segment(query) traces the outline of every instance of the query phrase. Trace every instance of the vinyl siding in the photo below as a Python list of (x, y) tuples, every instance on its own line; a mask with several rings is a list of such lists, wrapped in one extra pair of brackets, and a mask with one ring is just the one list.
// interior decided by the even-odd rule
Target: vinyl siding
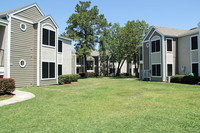
[(151, 30), (144, 41), (150, 40), (149, 39), (151, 35), (152, 35), (155, 30), (155, 28), (152, 28)]
[[(49, 19), (47, 19), (42, 22), (41, 23), (41, 28), (40, 31), (41, 29), (40, 33), (41, 33), (40, 39), (41, 37), (40, 42), (41, 46), (40, 53), (40, 85), (46, 85), (57, 84), (57, 80), (56, 79), (58, 78), (57, 73), (57, 41), (58, 43), (57, 35), (57, 31), (56, 27), (51, 20), (52, 19), (47, 18)], [(55, 42), (55, 48), (50, 48), (42, 46), (42, 25), (47, 23), (50, 24), (54, 27), (55, 30), (56, 28), (55, 35), (56, 35)], [(53, 56), (51, 62), (55, 62), (55, 79), (51, 79), (43, 80), (42, 77), (42, 61), (44, 61), (44, 60), (41, 59), (46, 59), (45, 61), (51, 61), (47, 58), (51, 56), (52, 56)], [(42, 53), (44, 49), (45, 49), (45, 53)], [(50, 54), (48, 54), (48, 51), (52, 53)]]
[(71, 69), (72, 63), (72, 52), (71, 48), (72, 50), (71, 42), (66, 40), (61, 40), (63, 41), (63, 45), (62, 58), (63, 59), (62, 66), (63, 64), (62, 68), (63, 74), (72, 74), (72, 67)]
[[(12, 30), (11, 37), (11, 56), (10, 76), (15, 80), (16, 84), (17, 87), (22, 86), (26, 86), (35, 85), (34, 79), (35, 81), (36, 79), (35, 73), (37, 73), (36, 70), (35, 59), (36, 53), (35, 55), (36, 48), (36, 44), (34, 38), (35, 33), (34, 26), (31, 24), (26, 23), (24, 22), (27, 26), (27, 27), (26, 31), (22, 31), (20, 28), (20, 21), (15, 19), (12, 19), (11, 32)], [(26, 66), (25, 68), (21, 68), (19, 65), (19, 61), (23, 58), (26, 62)]]
[(76, 55), (74, 54), (72, 54), (72, 66), (71, 64), (72, 70), (72, 74), (76, 74), (76, 69), (75, 71), (76, 67), (75, 63), (76, 59)]
[(23, 11), (16, 14), (17, 16), (25, 18), (30, 20), (35, 21), (39, 19), (43, 16), (35, 6), (33, 7)]
[[(143, 45), (144, 53), (143, 52), (144, 56), (144, 60), (143, 58), (144, 64), (144, 70), (146, 70), (150, 69), (149, 66), (149, 48), (151, 47), (148, 47), (147, 49), (146, 44), (148, 43), (144, 43)], [(150, 46), (150, 44), (148, 45)]]
[[(182, 75), (187, 74), (189, 74), (191, 70), (191, 66), (190, 53), (190, 36), (184, 36), (186, 37), (182, 37), (178, 39), (178, 52), (177, 56), (178, 54), (178, 74)], [(181, 68), (183, 65), (185, 68), (185, 72), (182, 71)]]

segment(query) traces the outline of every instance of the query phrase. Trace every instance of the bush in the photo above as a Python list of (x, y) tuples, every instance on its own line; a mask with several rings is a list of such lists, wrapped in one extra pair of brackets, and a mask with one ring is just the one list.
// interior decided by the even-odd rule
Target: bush
[(187, 84), (198, 84), (196, 83), (200, 82), (200, 77), (196, 76), (184, 76), (182, 79), (182, 83)]
[(122, 73), (121, 72), (120, 77), (125, 77), (129, 76), (129, 73)]
[(79, 77), (79, 75), (77, 74), (73, 74), (71, 75), (72, 77), (72, 82), (77, 82)]
[(176, 76), (172, 76), (170, 82), (175, 83), (182, 83), (182, 78), (186, 75), (174, 75)]
[(85, 77), (85, 73), (84, 72), (80, 72), (79, 74), (81, 78), (84, 78)]
[(86, 76), (91, 77), (97, 77), (99, 75), (97, 73), (91, 72), (86, 73), (89, 74)]
[(16, 87), (15, 88), (15, 83), (14, 79), (9, 79), (11, 78), (5, 79), (7, 78), (1, 78), (0, 81), (0, 93), (9, 93), (14, 92)]
[(60, 75), (58, 79), (59, 84), (70, 84), (72, 82), (77, 82), (79, 77), (79, 75), (77, 74), (70, 74), (66, 75)]
[(196, 76), (188, 76), (180, 75), (176, 75), (171, 77), (171, 82), (176, 83), (191, 84), (198, 84), (196, 83), (200, 82), (200, 77)]

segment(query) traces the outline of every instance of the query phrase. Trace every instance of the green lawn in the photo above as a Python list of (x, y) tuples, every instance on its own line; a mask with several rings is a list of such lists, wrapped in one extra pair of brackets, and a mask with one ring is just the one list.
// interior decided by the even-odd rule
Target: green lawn
[(31, 133), (34, 132), (40, 133), (81, 132), (89, 133), (104, 132), (125, 132), (123, 133), (133, 132), (200, 132), (200, 86), (176, 84), (170, 84), (155, 82), (146, 82), (122, 78), (118, 79), (110, 78), (91, 78), (87, 79), (80, 79), (78, 83), (74, 83), (71, 85), (60, 86), (56, 85), (52, 86), (34, 87), (22, 88), (21, 90), (32, 92), (36, 95), (36, 98), (26, 101), (2, 107), (0, 107), (0, 133), (9, 132)]

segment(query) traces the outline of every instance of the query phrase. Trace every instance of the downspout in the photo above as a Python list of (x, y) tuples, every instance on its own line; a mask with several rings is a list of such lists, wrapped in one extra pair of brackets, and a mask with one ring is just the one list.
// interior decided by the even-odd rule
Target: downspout
[(162, 35), (162, 64), (163, 70), (162, 75), (163, 73), (162, 78), (163, 83), (165, 80), (165, 55), (164, 51), (165, 53), (164, 48), (164, 35)]
[(11, 48), (11, 17), (13, 16), (8, 16), (8, 22), (9, 20), (8, 27), (8, 38), (7, 38), (8, 40), (7, 45), (8, 43), (7, 48), (7, 78), (10, 78), (10, 62)]
[(40, 86), (40, 23), (38, 23), (37, 32), (37, 86)]
[[(56, 62), (55, 65), (56, 63), (55, 68), (57, 70), (56, 73), (57, 71), (56, 78), (56, 82), (58, 85), (58, 36), (59, 28), (57, 28), (56, 37), (57, 38), (55, 43), (56, 45)], [(62, 58), (63, 60), (63, 57)]]
[(198, 76), (200, 76), (200, 21), (198, 24), (199, 31), (198, 35), (199, 33), (198, 38)]

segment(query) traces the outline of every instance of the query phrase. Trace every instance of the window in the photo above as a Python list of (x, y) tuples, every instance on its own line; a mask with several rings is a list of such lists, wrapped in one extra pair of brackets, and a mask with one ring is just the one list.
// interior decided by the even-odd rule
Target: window
[(172, 39), (167, 39), (167, 51), (172, 51)]
[(193, 65), (192, 63), (192, 73), (195, 75), (193, 76), (198, 76), (198, 63), (194, 63)]
[(191, 49), (193, 50), (198, 49), (198, 40), (197, 36), (193, 36), (195, 37), (191, 37)]
[(55, 63), (49, 62), (42, 62), (42, 78), (55, 78)]
[(62, 75), (62, 65), (58, 65), (58, 75)]
[(87, 70), (93, 70), (93, 61), (87, 61)]
[(23, 59), (22, 58), (19, 62), (20, 67), (24, 68), (26, 65), (26, 61)]
[(62, 41), (60, 40), (58, 40), (58, 52), (62, 52)]
[(156, 65), (152, 65), (152, 76), (161, 76), (161, 67), (160, 69), (161, 65), (159, 64), (154, 64)]
[(44, 45), (56, 46), (55, 45), (55, 32), (47, 29), (43, 28), (43, 41), (42, 41)]
[(172, 76), (172, 64), (167, 64), (168, 76)]
[(155, 52), (159, 52), (160, 50), (160, 40), (155, 40), (157, 41), (152, 41), (152, 53)]
[(22, 31), (26, 31), (27, 26), (25, 25), (27, 24), (22, 23), (21, 22), (20, 27)]

